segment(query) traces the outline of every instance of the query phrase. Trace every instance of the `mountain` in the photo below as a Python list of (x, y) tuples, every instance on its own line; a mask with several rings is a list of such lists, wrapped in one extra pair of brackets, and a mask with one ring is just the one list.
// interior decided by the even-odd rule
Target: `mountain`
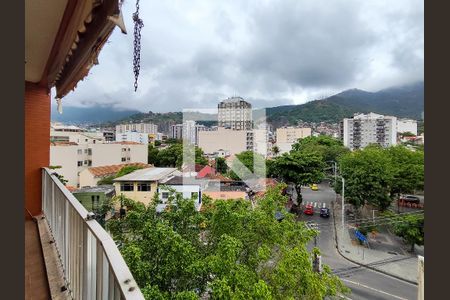
[(299, 120), (306, 122), (326, 122), (335, 123), (358, 112), (364, 113), (373, 112), (382, 114), (415, 119), (420, 120), (424, 109), (424, 82), (417, 82), (419, 83), (385, 89), (375, 92), (369, 92), (357, 89), (351, 89), (321, 100), (316, 100), (298, 105), (291, 105), (268, 108), (266, 112), (269, 122), (275, 127), (297, 124)]
[[(358, 89), (350, 89), (324, 99), (311, 101), (304, 104), (272, 107), (266, 109), (267, 121), (276, 128), (287, 125), (296, 125), (299, 121), (308, 122), (319, 122), (336, 123), (347, 117), (351, 117), (355, 112), (366, 113), (371, 112), (420, 120), (424, 109), (424, 82), (420, 82), (412, 84), (388, 88), (375, 92), (370, 92)], [(158, 113), (151, 112), (145, 113), (134, 111), (114, 111), (105, 107), (86, 109), (77, 109), (68, 107), (63, 110), (67, 119), (87, 120), (101, 122), (105, 125), (113, 125), (123, 122), (151, 122), (157, 124), (160, 132), (169, 133), (170, 125), (182, 123), (183, 116), (181, 112)], [(196, 113), (193, 119), (200, 120), (216, 119), (216, 116)], [(215, 125), (214, 121), (199, 121), (200, 124)], [(263, 110), (256, 110), (257, 113)]]
[(71, 124), (97, 124), (122, 119), (138, 113), (140, 112), (136, 110), (117, 110), (110, 107), (100, 106), (89, 107), (85, 108), (65, 106), (63, 104), (63, 113), (59, 114), (56, 108), (56, 106), (51, 108), (51, 120), (53, 121)]

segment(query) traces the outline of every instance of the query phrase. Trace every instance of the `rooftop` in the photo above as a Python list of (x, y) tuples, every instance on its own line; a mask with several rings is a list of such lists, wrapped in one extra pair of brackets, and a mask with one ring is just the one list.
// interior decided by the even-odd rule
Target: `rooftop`
[(124, 167), (131, 166), (138, 166), (144, 168), (148, 168), (152, 166), (153, 165), (142, 163), (124, 163), (126, 164), (109, 165), (105, 166), (91, 167), (87, 169), (96, 177), (99, 177), (113, 175), (117, 173), (117, 172)]
[(182, 174), (175, 168), (159, 168), (151, 167), (153, 168), (148, 168), (137, 170), (133, 172), (123, 176), (114, 179), (114, 181), (157, 181), (161, 180), (165, 178), (169, 175), (173, 173), (177, 172), (177, 175)]
[(80, 193), (103, 193), (107, 194), (115, 190), (114, 186), (112, 185), (98, 185), (100, 186), (90, 187), (84, 187), (76, 190), (72, 192), (73, 194)]
[(54, 142), (51, 142), (50, 145), (53, 146), (77, 146), (78, 144), (74, 142), (64, 141), (58, 141)]
[(175, 176), (170, 178), (169, 178), (166, 180), (161, 182), (161, 183), (169, 185), (201, 185), (201, 180), (197, 180), (192, 177)]

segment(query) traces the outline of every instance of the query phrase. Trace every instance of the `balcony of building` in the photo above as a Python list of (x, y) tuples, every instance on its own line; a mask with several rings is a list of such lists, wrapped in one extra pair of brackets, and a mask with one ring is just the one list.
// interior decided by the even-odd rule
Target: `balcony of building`
[(51, 172), (45, 167), (42, 171), (42, 213), (25, 222), (25, 241), (26, 245), (25, 264), (25, 287), (26, 299), (144, 299), (142, 294), (118, 249), (113, 240), (94, 218)]

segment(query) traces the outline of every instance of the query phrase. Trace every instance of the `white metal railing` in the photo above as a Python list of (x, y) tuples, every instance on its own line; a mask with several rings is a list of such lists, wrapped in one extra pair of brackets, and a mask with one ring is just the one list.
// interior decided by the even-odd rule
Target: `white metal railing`
[(60, 258), (64, 272), (66, 285), (73, 299), (109, 299), (144, 300), (143, 296), (122, 256), (113, 240), (97, 221), (89, 218), (88, 212), (81, 204), (52, 173), (51, 169), (46, 168), (42, 169), (42, 209), (54, 239)]

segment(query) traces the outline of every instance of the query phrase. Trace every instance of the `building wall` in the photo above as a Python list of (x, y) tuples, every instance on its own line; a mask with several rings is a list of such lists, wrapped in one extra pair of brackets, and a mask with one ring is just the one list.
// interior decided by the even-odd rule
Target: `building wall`
[(297, 142), (298, 139), (303, 138), (310, 136), (312, 131), (311, 128), (284, 127), (282, 128), (277, 128), (276, 133), (276, 139), (277, 143), (289, 143), (293, 144), (293, 143)]
[(249, 150), (253, 150), (253, 140), (252, 131), (225, 129), (220, 127), (215, 131), (199, 131), (199, 141), (198, 146), (203, 149), (204, 153), (213, 153), (220, 150), (228, 150), (231, 155), (237, 154), (241, 152)]
[(94, 210), (92, 206), (92, 196), (97, 197), (98, 195), (99, 199), (99, 200), (98, 204), (100, 207), (107, 198), (107, 196), (102, 192), (85, 192), (83, 193), (73, 193), (73, 194), (87, 210), (92, 212)]
[(417, 135), (417, 121), (408, 119), (398, 119), (397, 122), (397, 132), (400, 133), (410, 132), (414, 134), (415, 135)]
[(147, 205), (151, 202), (158, 188), (158, 183), (156, 182), (151, 182), (151, 191), (146, 192), (138, 191), (138, 190), (137, 186), (138, 182), (133, 182), (134, 187), (134, 191), (122, 191), (120, 190), (120, 186), (121, 182), (116, 182), (114, 183), (116, 195), (120, 195), (122, 194), (126, 197), (132, 199), (132, 200), (141, 202)]
[(80, 146), (74, 145), (61, 145), (57, 146), (50, 146), (50, 166), (61, 166), (61, 168), (54, 171), (63, 176), (68, 182), (65, 184), (67, 185), (76, 187), (78, 183), (78, 172), (83, 167), (78, 167), (77, 162), (79, 161), (77, 151)]
[[(198, 197), (195, 200), (196, 202), (201, 203), (201, 190), (199, 185), (168, 185), (169, 187), (173, 189), (177, 192), (182, 193), (183, 198), (186, 198), (191, 199), (191, 193), (195, 192), (198, 193)], [(164, 192), (168, 192), (167, 190), (163, 190), (160, 186), (158, 190), (159, 194), (159, 198), (164, 204), (166, 199), (162, 199), (162, 193)]]
[(100, 179), (94, 177), (94, 175), (90, 172), (88, 168), (87, 168), (80, 172), (79, 181), (80, 187), (95, 186), (97, 185), (97, 181)]
[[(38, 215), (41, 211), (42, 204), (41, 199), (42, 193), (41, 172), (41, 168), (49, 166), (50, 155), (49, 151), (50, 137), (50, 95), (46, 88), (40, 87), (38, 85), (27, 82), (25, 86), (24, 112), (25, 122), (25, 146), (25, 207), (33, 216)], [(29, 215), (26, 211), (24, 216), (29, 217)]]
[(156, 124), (150, 123), (135, 123), (133, 124), (122, 124), (116, 125), (116, 135), (120, 133), (123, 133), (129, 131), (134, 131), (142, 133), (152, 134), (156, 134), (158, 131), (158, 127)]
[(145, 133), (133, 132), (125, 132), (123, 133), (118, 133), (116, 136), (116, 141), (120, 142), (127, 141), (140, 143), (145, 144), (147, 145), (149, 141), (149, 134)]
[[(103, 143), (99, 144), (71, 145), (62, 145), (50, 146), (50, 165), (57, 165), (62, 166), (56, 172), (64, 176), (68, 181), (67, 185), (78, 187), (80, 183), (79, 175), (89, 167), (112, 165), (126, 163), (140, 162), (144, 163), (148, 163), (148, 146), (143, 144), (124, 144)], [(82, 166), (78, 166), (78, 162), (82, 162)]]

